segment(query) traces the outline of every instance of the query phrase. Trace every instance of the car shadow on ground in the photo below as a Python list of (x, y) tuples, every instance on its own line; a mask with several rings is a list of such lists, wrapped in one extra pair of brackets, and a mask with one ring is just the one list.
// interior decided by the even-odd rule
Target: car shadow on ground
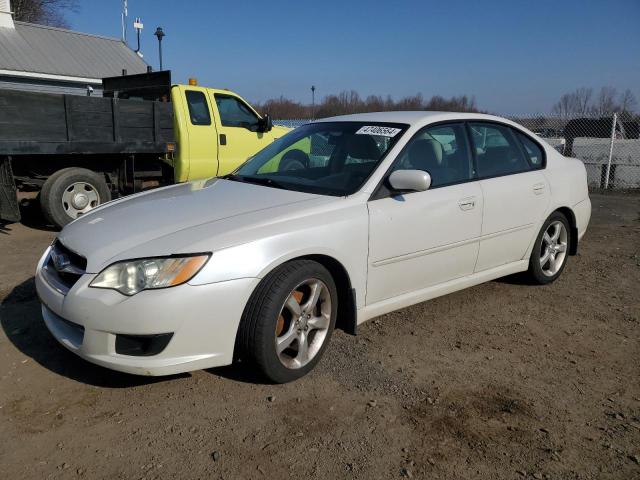
[(269, 381), (254, 367), (248, 364), (244, 364), (241, 362), (235, 362), (231, 365), (207, 369), (204, 371), (218, 377), (241, 383), (246, 383), (256, 385), (273, 385), (274, 383)]
[(494, 282), (507, 284), (512, 285), (532, 286), (535, 285), (527, 276), (525, 272), (518, 273), (495, 279)]
[(176, 378), (190, 376), (186, 374), (163, 377), (149, 377), (126, 374), (110, 370), (90, 363), (80, 358), (67, 350), (57, 342), (49, 332), (42, 319), (40, 306), (35, 289), (34, 278), (30, 279), (15, 287), (2, 301), (0, 305), (0, 324), (10, 342), (21, 352), (52, 372), (82, 383), (105, 388), (125, 388), (161, 382)]

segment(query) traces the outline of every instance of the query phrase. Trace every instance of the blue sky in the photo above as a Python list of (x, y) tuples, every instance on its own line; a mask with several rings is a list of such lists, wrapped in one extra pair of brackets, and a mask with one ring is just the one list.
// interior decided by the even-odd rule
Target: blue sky
[[(165, 68), (172, 68), (175, 83), (194, 75), (202, 85), (231, 89), (256, 102), (283, 95), (298, 101), (310, 102), (310, 86), (315, 84), (317, 97), (353, 88), (362, 95), (379, 94), (396, 98), (417, 93), (427, 96), (475, 95), (479, 108), (503, 114), (547, 112), (562, 93), (584, 86), (596, 89), (608, 84), (622, 91), (630, 87), (640, 102), (640, 0), (509, 0), (338, 1), (272, 0), (267, 1), (165, 0), (129, 0), (129, 43), (136, 48), (132, 22), (137, 15), (145, 22), (141, 47), (147, 61), (157, 68), (157, 42), (152, 32), (161, 25), (167, 34), (163, 43)], [(68, 16), (72, 29), (119, 38), (122, 0), (81, 0), (79, 13)]]

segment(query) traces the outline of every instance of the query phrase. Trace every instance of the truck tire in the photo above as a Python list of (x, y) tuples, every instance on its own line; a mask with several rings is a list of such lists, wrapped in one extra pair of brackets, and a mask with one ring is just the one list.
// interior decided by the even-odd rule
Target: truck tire
[(283, 156), (280, 162), (278, 170), (281, 172), (286, 171), (301, 170), (309, 167), (309, 156), (303, 151), (298, 149), (294, 149), (286, 152)]
[(112, 198), (110, 192), (103, 175), (87, 169), (75, 167), (58, 170), (48, 178), (44, 184), (39, 195), (42, 211), (46, 220), (50, 223), (61, 228), (78, 217)]

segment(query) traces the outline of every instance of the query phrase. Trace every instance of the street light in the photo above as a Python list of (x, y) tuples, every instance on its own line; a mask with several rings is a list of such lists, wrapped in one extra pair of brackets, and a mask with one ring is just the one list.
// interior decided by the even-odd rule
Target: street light
[(160, 71), (164, 70), (163, 69), (162, 56), (162, 40), (165, 35), (162, 28), (161, 27), (157, 27), (157, 31), (153, 34), (157, 37), (159, 44), (159, 61)]
[(316, 87), (313, 85), (311, 86), (312, 98), (312, 120), (316, 119), (315, 118), (315, 91)]

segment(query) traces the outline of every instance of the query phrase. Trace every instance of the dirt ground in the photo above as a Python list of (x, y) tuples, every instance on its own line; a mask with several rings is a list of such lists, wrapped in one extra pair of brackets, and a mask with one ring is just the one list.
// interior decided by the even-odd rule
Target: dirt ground
[(562, 277), (553, 285), (532, 288), (513, 279), (502, 279), (377, 318), (361, 326), (357, 338), (337, 332), (321, 364), (310, 376), (292, 384), (278, 386), (263, 384), (247, 369), (230, 367), (166, 378), (145, 378), (116, 373), (82, 361), (56, 343), (42, 323), (32, 279), (35, 262), (55, 233), (23, 224), (0, 227), (0, 479), (90, 478), (191, 478), (214, 479), (311, 478), (386, 479), (394, 478), (459, 479), (640, 479), (640, 195), (592, 195), (594, 214), (578, 256), (572, 257)]

